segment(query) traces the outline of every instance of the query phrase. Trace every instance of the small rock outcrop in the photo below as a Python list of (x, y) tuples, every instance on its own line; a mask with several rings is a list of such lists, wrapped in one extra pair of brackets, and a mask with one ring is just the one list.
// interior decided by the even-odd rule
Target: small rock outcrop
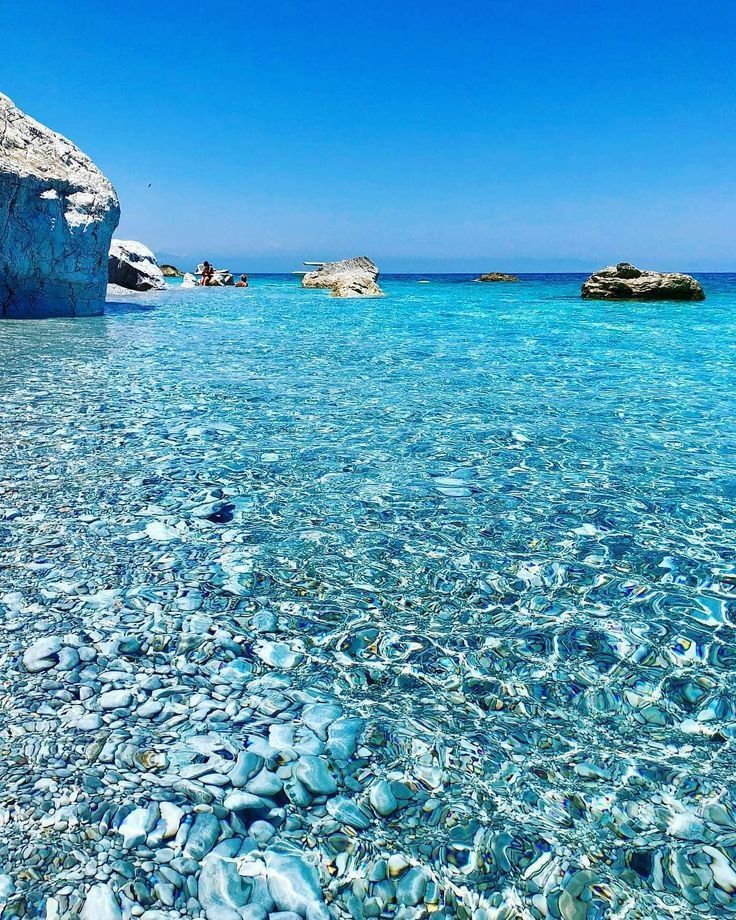
[(163, 263), (160, 267), (164, 277), (184, 278), (184, 272), (180, 271), (177, 267), (169, 264)]
[(608, 267), (592, 274), (582, 285), (582, 297), (591, 299), (652, 301), (657, 300), (704, 300), (705, 296), (702, 286), (697, 280), (688, 275), (680, 273), (661, 273), (653, 271), (643, 271), (628, 263), (623, 262), (613, 267)]
[(517, 282), (519, 277), (512, 274), (509, 274), (498, 272), (483, 273), (477, 280), (480, 282)]
[(315, 271), (304, 274), (301, 285), (308, 288), (322, 288), (331, 289), (333, 296), (339, 297), (382, 296), (383, 292), (377, 283), (379, 269), (369, 258), (363, 256), (334, 262), (327, 262)]
[(108, 262), (108, 282), (133, 291), (164, 290), (166, 286), (163, 273), (152, 251), (143, 244), (137, 241), (128, 241), (113, 239), (111, 245)]
[(65, 137), (52, 131), (18, 109), (8, 97), (0, 94), (0, 316), (10, 318), (33, 318), (98, 315), (104, 311), (110, 242), (120, 214), (117, 196), (111, 184), (90, 159)]
[[(230, 286), (234, 284), (234, 279), (232, 274), (226, 270), (214, 270), (213, 275), (206, 286)], [(197, 269), (197, 273), (186, 272), (183, 276), (182, 287), (193, 287), (200, 286), (202, 271), (201, 264)]]

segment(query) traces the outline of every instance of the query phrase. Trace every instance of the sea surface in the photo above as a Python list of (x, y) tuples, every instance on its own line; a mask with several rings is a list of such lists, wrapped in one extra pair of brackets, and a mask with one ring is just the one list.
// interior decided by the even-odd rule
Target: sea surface
[[(383, 276), (384, 299), (336, 300), (290, 276), (251, 276), (249, 289), (183, 289), (117, 299), (102, 318), (0, 325), (0, 893), (16, 905), (8, 916), (72, 913), (92, 884), (107, 888), (130, 917), (131, 905), (218, 920), (265, 916), (288, 908), (275, 896), (274, 872), (302, 877), (298, 915), (343, 917), (565, 918), (723, 917), (736, 914), (736, 275), (698, 275), (708, 295), (704, 302), (643, 304), (582, 301), (579, 275), (529, 275), (514, 284), (473, 284), (471, 276)], [(215, 818), (210, 848), (188, 849), (181, 830), (160, 856), (160, 802), (175, 802), (189, 829), (203, 813)], [(262, 790), (256, 826), (233, 797), (226, 777), (247, 747)], [(263, 914), (247, 913), (258, 894), (237, 886), (261, 873), (268, 890)], [(44, 636), (63, 643), (39, 648), (40, 671), (28, 671), (22, 654)], [(204, 867), (223, 876), (220, 901), (208, 891)], [(159, 869), (188, 852), (173, 880)]]

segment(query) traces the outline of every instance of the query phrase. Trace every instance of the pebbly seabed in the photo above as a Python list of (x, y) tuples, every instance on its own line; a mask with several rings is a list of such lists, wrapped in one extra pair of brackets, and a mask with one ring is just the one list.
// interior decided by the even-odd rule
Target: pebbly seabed
[(342, 918), (490, 918), (721, 917), (736, 914), (736, 676), (736, 431), (736, 276), (704, 276), (705, 303), (614, 304), (580, 301), (580, 276), (523, 276), (516, 285), (480, 285), (424, 275), (422, 279), (382, 277), (383, 300), (337, 301), (290, 278), (252, 276), (249, 289), (170, 290), (114, 300), (103, 318), (3, 324), (0, 432), (0, 740), (0, 903), (5, 917), (278, 920)]

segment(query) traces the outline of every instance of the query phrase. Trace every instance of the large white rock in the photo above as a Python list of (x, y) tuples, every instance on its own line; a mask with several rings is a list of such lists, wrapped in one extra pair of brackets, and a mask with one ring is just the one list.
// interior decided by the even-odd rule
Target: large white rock
[(155, 290), (164, 290), (166, 286), (163, 272), (151, 250), (143, 244), (137, 241), (128, 241), (113, 239), (111, 243), (108, 262), (108, 279), (110, 283), (119, 285), (130, 290), (142, 291)]
[(305, 274), (302, 280), (302, 286), (309, 288), (326, 288), (332, 291), (333, 296), (340, 297), (368, 297), (382, 296), (383, 292), (377, 284), (379, 269), (370, 259), (364, 256), (324, 263), (317, 270)]
[(0, 316), (12, 318), (95, 315), (103, 312), (106, 292), (108, 255), (112, 234), (119, 220), (119, 207), (116, 194), (111, 184), (88, 157), (71, 142), (23, 113), (5, 96), (0, 93)]

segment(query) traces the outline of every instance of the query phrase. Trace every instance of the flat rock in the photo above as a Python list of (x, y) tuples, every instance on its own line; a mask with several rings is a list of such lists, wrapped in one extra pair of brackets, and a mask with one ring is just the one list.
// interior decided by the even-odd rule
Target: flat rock
[(481, 282), (516, 282), (520, 279), (516, 275), (499, 272), (488, 272), (490, 273), (485, 273), (479, 276), (478, 281)]
[(8, 97), (0, 94), (0, 316), (8, 318), (36, 318), (98, 315), (104, 311), (107, 277), (107, 262), (111, 238), (120, 216), (117, 197), (111, 184), (89, 158), (70, 141), (39, 123), (18, 109)]
[(643, 271), (628, 263), (621, 263), (615, 266), (606, 268), (592, 274), (582, 285), (582, 297), (590, 299), (654, 301), (658, 300), (704, 300), (705, 296), (703, 289), (699, 282), (690, 276), (682, 273), (661, 273), (653, 271)]

